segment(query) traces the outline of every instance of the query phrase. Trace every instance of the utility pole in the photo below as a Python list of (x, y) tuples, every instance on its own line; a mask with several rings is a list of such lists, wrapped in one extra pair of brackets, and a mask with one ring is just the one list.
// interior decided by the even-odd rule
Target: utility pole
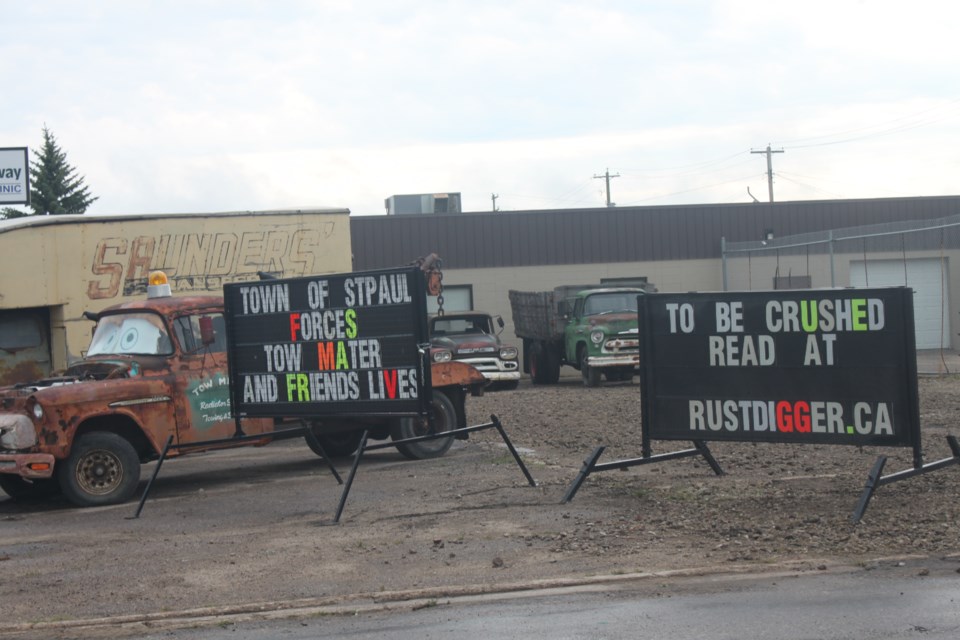
[(774, 153), (783, 153), (784, 149), (772, 150), (770, 144), (768, 144), (765, 150), (758, 151), (754, 150), (750, 150), (752, 154), (765, 154), (767, 163), (767, 174), (768, 182), (769, 202), (774, 203), (773, 188), (772, 155)]
[(492, 211), (497, 213), (498, 209), (496, 204), (496, 200), (499, 198), (498, 194), (491, 193), (492, 207)]
[(615, 206), (615, 203), (611, 202), (610, 179), (613, 178), (620, 177), (619, 174), (610, 174), (609, 169), (607, 169), (604, 175), (594, 175), (593, 178), (596, 179), (605, 178), (606, 188), (606, 206), (611, 207)]

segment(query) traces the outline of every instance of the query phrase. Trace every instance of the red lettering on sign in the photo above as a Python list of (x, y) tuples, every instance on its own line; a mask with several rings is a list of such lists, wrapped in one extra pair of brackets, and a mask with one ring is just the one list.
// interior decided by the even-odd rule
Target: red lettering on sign
[(301, 313), (292, 313), (290, 316), (290, 325), (291, 341), (297, 341), (297, 331), (301, 328), (300, 319)]
[(382, 373), (388, 398), (395, 399), (397, 392), (397, 382), (398, 374), (397, 370), (384, 370)]
[(776, 412), (776, 423), (778, 430), (784, 433), (789, 433), (793, 431), (793, 417), (791, 411), (791, 406), (789, 402), (784, 401), (776, 402), (775, 414)]
[(776, 425), (778, 430), (784, 433), (790, 433), (795, 431), (799, 433), (810, 433), (812, 428), (809, 403), (805, 401), (798, 401), (792, 404), (787, 401), (780, 401), (776, 403), (775, 410)]
[(795, 427), (797, 432), (804, 433), (809, 433), (811, 429), (810, 407), (808, 403), (804, 401), (799, 401), (794, 404), (793, 410)]

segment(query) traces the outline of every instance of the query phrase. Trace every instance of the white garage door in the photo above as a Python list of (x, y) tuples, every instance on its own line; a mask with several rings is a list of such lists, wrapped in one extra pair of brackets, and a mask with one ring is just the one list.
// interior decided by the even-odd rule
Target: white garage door
[(926, 259), (903, 260), (855, 261), (851, 263), (851, 286), (858, 287), (908, 286), (914, 290), (914, 309), (917, 349), (936, 349), (949, 346), (950, 340), (948, 286), (945, 280), (947, 271), (945, 261), (942, 266), (940, 258)]

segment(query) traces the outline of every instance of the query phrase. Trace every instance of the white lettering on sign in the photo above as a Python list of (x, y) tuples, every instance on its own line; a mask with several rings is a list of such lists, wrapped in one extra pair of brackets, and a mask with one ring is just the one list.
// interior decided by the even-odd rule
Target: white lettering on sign
[(290, 311), (290, 303), (289, 288), (286, 283), (278, 284), (252, 285), (239, 288), (242, 301), (243, 314), (277, 313)]
[[(834, 355), (833, 348), (836, 338), (836, 334), (821, 334), (819, 342), (816, 335), (808, 335), (807, 340), (803, 364), (806, 366), (815, 365), (823, 365), (832, 366), (834, 363)], [(821, 340), (822, 342), (822, 352), (821, 349)]]
[(298, 344), (263, 345), (263, 349), (265, 353), (268, 372), (275, 372), (298, 371), (302, 370), (302, 344)]
[(719, 302), (715, 305), (716, 329), (717, 333), (743, 332), (743, 303), (739, 301), (729, 303)]
[(321, 309), (325, 308), (329, 297), (329, 284), (327, 280), (310, 281), (307, 286), (308, 304), (311, 309)]
[(670, 333), (677, 333), (678, 328), (684, 333), (692, 333), (695, 327), (694, 322), (694, 313), (693, 305), (686, 303), (681, 304), (673, 303), (667, 303), (666, 306), (670, 323)]
[(406, 274), (383, 274), (378, 277), (370, 276), (358, 276), (347, 278), (344, 282), (345, 301), (347, 306), (365, 306), (410, 303), (412, 299), (408, 288)]
[(772, 366), (775, 362), (775, 346), (773, 338), (768, 335), (753, 336), (749, 335), (741, 336), (729, 335), (725, 336), (708, 336), (709, 354), (709, 364), (716, 367), (725, 366)]
[(268, 403), (277, 402), (279, 395), (277, 382), (274, 376), (261, 374), (243, 376), (243, 401), (246, 403)]

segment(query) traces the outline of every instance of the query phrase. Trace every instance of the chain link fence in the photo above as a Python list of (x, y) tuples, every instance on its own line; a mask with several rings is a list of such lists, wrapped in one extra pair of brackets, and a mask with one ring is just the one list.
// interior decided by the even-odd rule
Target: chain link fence
[(823, 231), (776, 238), (769, 231), (763, 240), (747, 242), (721, 242), (723, 290), (766, 290), (841, 287), (871, 287), (906, 286), (913, 289), (918, 349), (957, 349), (960, 345), (950, 329), (952, 319), (957, 318), (960, 293), (950, 283), (960, 281), (951, 274), (960, 257), (960, 214), (946, 218), (891, 223)]

